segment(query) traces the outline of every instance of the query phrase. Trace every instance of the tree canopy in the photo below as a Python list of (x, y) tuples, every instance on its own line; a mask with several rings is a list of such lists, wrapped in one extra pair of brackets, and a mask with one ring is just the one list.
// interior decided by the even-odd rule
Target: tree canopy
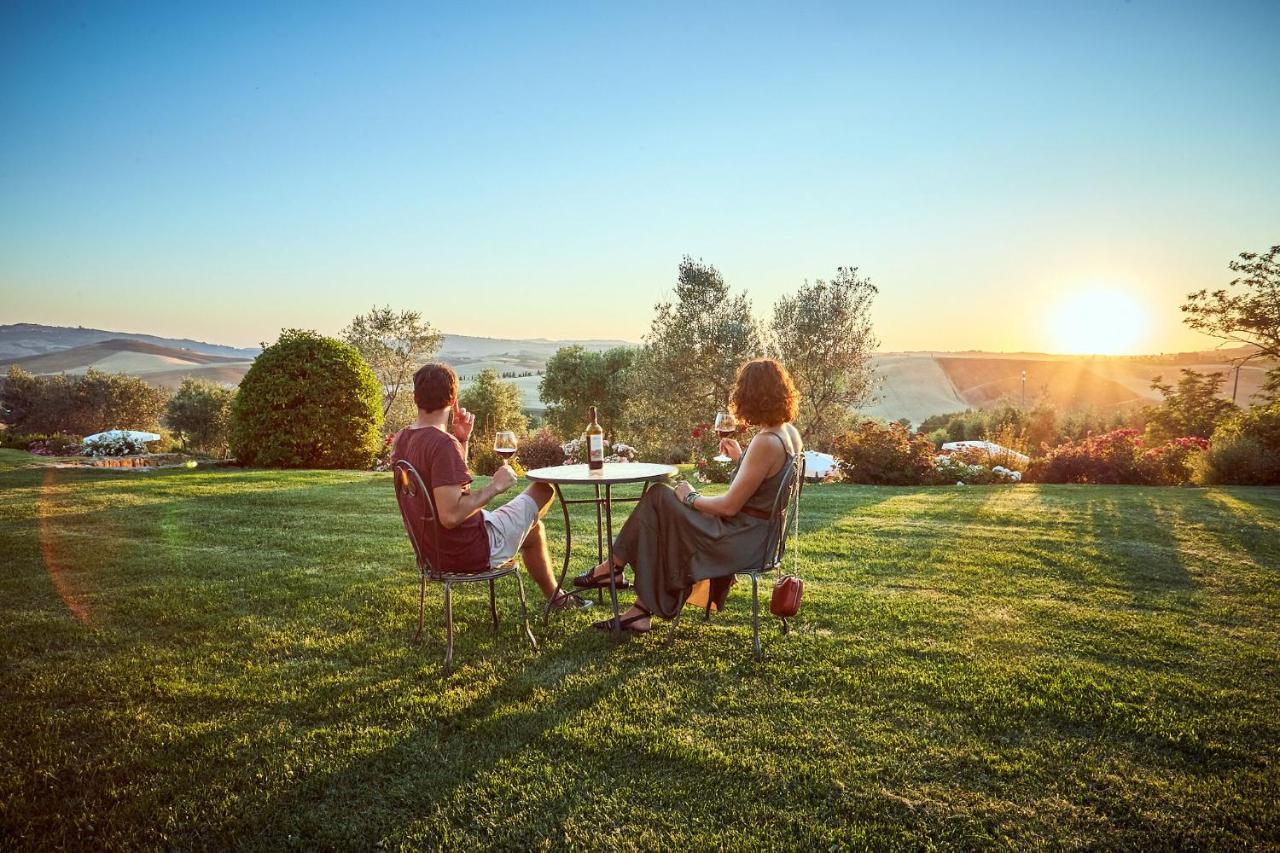
[(831, 281), (806, 282), (793, 296), (784, 296), (775, 303), (769, 329), (770, 353), (784, 364), (792, 376), (800, 396), (799, 427), (807, 443), (826, 446), (852, 422), (852, 410), (871, 401), (874, 391), (874, 370), (870, 358), (878, 342), (872, 330), (870, 308), (877, 291), (868, 278), (858, 276), (857, 267), (840, 267)]
[(674, 300), (655, 305), (655, 315), (631, 373), (631, 398), (627, 418), (633, 430), (642, 433), (662, 432), (668, 435), (685, 435), (692, 425), (710, 420), (727, 405), (739, 365), (763, 353), (761, 335), (752, 313), (751, 302), (745, 294), (732, 294), (721, 273), (713, 266), (686, 256), (679, 266)]
[(422, 319), (420, 312), (404, 310), (396, 312), (389, 306), (375, 307), (366, 314), (358, 315), (341, 333), (343, 340), (355, 347), (374, 372), (382, 388), (382, 415), (386, 419), (403, 392), (412, 393), (409, 387), (414, 372), (438, 350), (443, 340), (443, 335)]
[[(1274, 245), (1264, 253), (1244, 252), (1229, 263), (1229, 268), (1238, 274), (1226, 287), (1211, 292), (1205, 289), (1188, 294), (1187, 301), (1181, 306), (1186, 326), (1225, 341), (1256, 347), (1260, 354), (1280, 360), (1280, 245)], [(1264, 394), (1272, 399), (1280, 398), (1280, 365), (1269, 372)]]
[(1144, 439), (1149, 443), (1159, 443), (1182, 437), (1211, 438), (1220, 418), (1237, 407), (1233, 403), (1218, 396), (1226, 377), (1225, 373), (1204, 374), (1190, 369), (1182, 369), (1176, 388), (1166, 383), (1158, 376), (1152, 381), (1151, 388), (1161, 393), (1164, 403), (1157, 407), (1147, 407), (1144, 412), (1147, 422)]
[(553, 428), (563, 437), (575, 437), (586, 424), (588, 406), (597, 406), (599, 419), (606, 432), (612, 434), (621, 427), (626, 403), (631, 370), (638, 351), (631, 347), (616, 347), (603, 352), (592, 352), (579, 345), (560, 348), (547, 362), (539, 388), (540, 397), (548, 406), (546, 417)]
[(519, 433), (527, 432), (528, 420), (523, 411), (523, 402), (519, 388), (512, 383), (502, 381), (494, 369), (485, 369), (476, 375), (474, 381), (459, 394), (459, 404), (475, 415), (475, 429), (473, 441), (481, 439), (491, 442), (493, 435), (500, 430), (509, 430)]

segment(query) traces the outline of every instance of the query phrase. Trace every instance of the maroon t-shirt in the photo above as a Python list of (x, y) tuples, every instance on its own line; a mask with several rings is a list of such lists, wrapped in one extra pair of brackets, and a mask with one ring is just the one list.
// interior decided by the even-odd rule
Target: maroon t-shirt
[[(462, 485), (467, 493), (472, 480), (464, 458), (462, 445), (452, 434), (434, 427), (404, 429), (397, 435), (393, 455), (395, 461), (406, 460), (419, 472), (435, 500), (435, 488), (448, 485)], [(425, 548), (427, 556), (434, 568), (455, 571), (477, 571), (487, 568), (489, 560), (488, 539), (481, 512), (476, 512), (454, 529), (440, 527), (439, 553), (442, 566), (434, 566), (436, 558), (435, 542), (436, 524), (427, 525)]]

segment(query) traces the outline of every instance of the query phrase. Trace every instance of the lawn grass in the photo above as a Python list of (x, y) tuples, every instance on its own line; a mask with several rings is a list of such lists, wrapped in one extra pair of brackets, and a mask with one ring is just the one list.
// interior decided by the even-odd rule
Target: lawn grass
[(491, 634), (482, 590), (466, 590), (457, 602), (459, 671), (440, 679), (440, 587), (429, 589), (429, 637), (417, 648), (408, 643), (416, 607), (417, 581), (386, 474), (238, 470), (90, 471), (24, 467), (31, 456), (0, 452), (0, 833), (5, 845), (52, 847), (678, 846), (721, 847), (944, 846), (1237, 847), (1280, 839), (1280, 490), (1099, 487), (875, 488), (829, 485), (805, 490), (800, 568), (809, 585), (793, 634), (765, 633), (765, 662), (751, 660), (748, 599), (740, 586), (711, 625), (689, 618), (673, 648), (654, 635), (615, 645), (587, 628), (598, 611), (552, 619), (534, 656), (517, 636), (514, 584), (501, 589), (502, 633)]

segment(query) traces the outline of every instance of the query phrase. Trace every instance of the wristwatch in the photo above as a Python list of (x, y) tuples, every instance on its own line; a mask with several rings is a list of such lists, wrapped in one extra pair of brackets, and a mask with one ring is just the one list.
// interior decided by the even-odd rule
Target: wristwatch
[(692, 507), (694, 502), (701, 495), (696, 491), (691, 491), (684, 499), (684, 505)]

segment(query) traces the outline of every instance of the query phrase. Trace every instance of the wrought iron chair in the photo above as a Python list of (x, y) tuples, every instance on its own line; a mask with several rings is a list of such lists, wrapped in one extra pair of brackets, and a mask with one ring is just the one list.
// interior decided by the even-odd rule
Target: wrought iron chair
[[(469, 572), (456, 567), (443, 567), (439, 553), (440, 525), (431, 492), (414, 466), (407, 461), (401, 460), (394, 464), (393, 477), (396, 494), (403, 521), (415, 554), (420, 577), (420, 601), (417, 630), (412, 641), (417, 643), (423, 631), (426, 585), (428, 581), (443, 582), (446, 640), (443, 674), (447, 677), (452, 673), (453, 650), (452, 585), (488, 581), (490, 608), (494, 630), (498, 628), (499, 621), (496, 603), (495, 580), (513, 574), (517, 580), (522, 621), (532, 649), (537, 652), (538, 646), (529, 624), (523, 579), (515, 557), (498, 567)], [(426, 552), (428, 542), (434, 543), (435, 559), (431, 559)], [(426, 534), (429, 525), (434, 526), (435, 536), (429, 539)]]
[[(804, 481), (805, 458), (803, 453), (797, 453), (781, 478), (769, 520), (769, 531), (759, 561), (748, 567), (734, 570), (724, 575), (749, 576), (752, 584), (752, 630), (754, 655), (758, 662), (763, 656), (759, 627), (759, 580), (761, 576), (782, 568), (786, 554), (787, 534), (798, 519), (799, 503)], [(671, 624), (666, 641), (667, 645), (673, 644), (684, 607), (683, 603)], [(712, 603), (709, 599), (704, 611), (704, 621), (710, 621)], [(787, 620), (782, 618), (781, 632), (785, 634), (790, 630)]]

